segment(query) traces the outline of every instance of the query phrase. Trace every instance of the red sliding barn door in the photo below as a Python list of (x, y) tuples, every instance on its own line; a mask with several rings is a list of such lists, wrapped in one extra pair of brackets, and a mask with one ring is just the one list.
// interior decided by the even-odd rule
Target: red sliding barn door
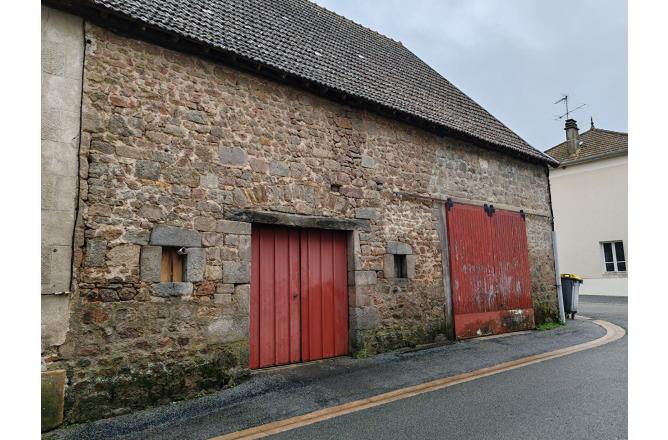
[(525, 222), (520, 213), (498, 210), (489, 215), (482, 207), (455, 203), (447, 210), (451, 285), (456, 337), (465, 338), (533, 328), (534, 322)]
[(250, 368), (258, 368), (319, 359), (346, 354), (348, 350), (348, 319), (346, 233), (337, 231), (311, 230), (272, 226), (254, 225), (252, 235), (250, 338)]

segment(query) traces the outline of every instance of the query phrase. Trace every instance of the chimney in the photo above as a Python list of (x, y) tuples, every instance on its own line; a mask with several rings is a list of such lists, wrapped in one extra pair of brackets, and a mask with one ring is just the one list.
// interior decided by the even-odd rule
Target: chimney
[(567, 143), (567, 146), (569, 154), (575, 154), (579, 146), (578, 129), (576, 121), (573, 119), (567, 119), (565, 123), (565, 127)]

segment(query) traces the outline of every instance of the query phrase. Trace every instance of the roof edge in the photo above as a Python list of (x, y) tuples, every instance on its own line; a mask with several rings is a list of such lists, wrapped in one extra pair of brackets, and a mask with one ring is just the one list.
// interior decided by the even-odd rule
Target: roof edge
[(559, 166), (565, 167), (599, 160), (604, 159), (618, 157), (628, 155), (628, 149), (625, 149), (612, 152), (608, 152), (601, 154), (580, 159), (576, 159), (571, 161), (560, 161)]

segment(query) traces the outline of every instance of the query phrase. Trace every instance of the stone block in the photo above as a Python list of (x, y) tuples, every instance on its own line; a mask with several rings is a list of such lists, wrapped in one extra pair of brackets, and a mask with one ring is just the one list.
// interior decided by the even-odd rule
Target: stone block
[(376, 164), (376, 161), (372, 158), (368, 156), (362, 155), (361, 158), (361, 163), (362, 167), (369, 168), (374, 168)]
[(383, 260), (383, 268), (384, 278), (396, 278), (397, 275), (395, 269), (394, 254), (385, 254)]
[(217, 232), (221, 232), (229, 234), (250, 235), (251, 233), (252, 224), (247, 222), (243, 222), (227, 220), (222, 220), (217, 223)]
[(232, 294), (226, 293), (221, 294), (217, 293), (213, 295), (214, 297), (214, 303), (216, 304), (220, 304), (226, 306), (228, 306), (232, 304)]
[(78, 172), (78, 160), (75, 147), (72, 142), (66, 143), (42, 140), (41, 162), (42, 178), (47, 175), (56, 176), (54, 175), (63, 176), (76, 177)]
[(69, 327), (69, 305), (70, 295), (41, 295), (41, 335), (42, 351), (49, 347), (63, 344)]
[(150, 231), (142, 229), (127, 229), (124, 234), (124, 238), (127, 242), (135, 244), (143, 245), (147, 245), (149, 241), (150, 237)]
[(153, 284), (153, 295), (160, 297), (169, 297), (190, 296), (193, 291), (193, 284), (189, 282), (171, 282), (167, 283), (159, 283)]
[(228, 283), (241, 284), (250, 282), (250, 262), (223, 261), (223, 282)]
[(213, 217), (199, 216), (194, 218), (194, 226), (196, 230), (210, 232), (215, 231), (216, 227), (216, 221)]
[(208, 188), (218, 188), (219, 180), (218, 182), (218, 177), (214, 174), (208, 174), (206, 175), (200, 176), (200, 186)]
[(141, 251), (141, 255), (139, 263), (141, 276), (142, 281), (147, 281), (155, 283), (160, 283), (160, 274), (162, 266), (162, 247), (158, 246), (142, 246)]
[(368, 306), (368, 307), (354, 308), (353, 311), (353, 318), (351, 325), (354, 330), (368, 330), (377, 328), (381, 323), (380, 314), (375, 306)]
[(232, 166), (244, 166), (248, 163), (248, 159), (247, 154), (242, 148), (236, 147), (228, 147), (220, 145), (219, 148), (219, 158), (222, 164)]
[(63, 423), (64, 398), (64, 394), (66, 379), (66, 370), (54, 370), (50, 371), (42, 372), (41, 377), (41, 428), (42, 432), (52, 429), (59, 426)]
[(247, 318), (234, 316), (224, 316), (210, 323), (208, 327), (208, 334), (210, 338), (219, 343), (227, 343), (245, 339), (248, 339), (249, 329), (249, 323)]
[(247, 235), (243, 236), (239, 236), (237, 247), (239, 259), (243, 261), (251, 261), (251, 247), (252, 249), (251, 237)]
[(269, 165), (269, 172), (271, 175), (280, 176), (284, 177), (289, 175), (289, 170), (288, 166), (285, 162), (277, 161), (271, 161)]
[(178, 247), (201, 247), (202, 242), (200, 233), (194, 230), (186, 229), (178, 227), (165, 225), (156, 225), (151, 233), (150, 244), (152, 245)]
[(224, 241), (224, 235), (219, 233), (209, 232), (204, 232), (202, 235), (203, 245), (208, 247), (217, 246), (223, 245)]
[(190, 282), (199, 282), (203, 281), (206, 261), (206, 253), (203, 248), (196, 247), (192, 248), (187, 248), (186, 262), (185, 266), (184, 277), (185, 281)]
[(157, 162), (145, 160), (138, 160), (136, 164), (135, 174), (138, 178), (152, 180), (159, 180), (161, 168), (159, 163)]
[(378, 208), (355, 208), (355, 217), (359, 219), (366, 219), (375, 220), (380, 218), (380, 213)]
[(52, 109), (44, 109), (41, 113), (41, 133), (42, 139), (54, 141), (55, 142), (68, 143), (79, 135), (79, 123), (80, 117), (78, 111), (74, 112)]
[(109, 129), (111, 132), (120, 136), (129, 137), (138, 137), (143, 135), (144, 131), (144, 124), (141, 119), (134, 117), (127, 117), (117, 114), (113, 114), (110, 119), (109, 125)]
[(235, 285), (233, 284), (219, 284), (216, 290), (217, 293), (224, 294), (233, 294), (235, 289)]
[(406, 256), (407, 278), (410, 279), (414, 279), (416, 274), (416, 256), (414, 255), (408, 255)]
[(411, 246), (405, 243), (400, 242), (396, 241), (388, 241), (386, 245), (387, 253), (391, 254), (408, 255), (412, 254), (412, 250)]
[(206, 114), (200, 111), (196, 111), (192, 110), (194, 111), (187, 111), (184, 116), (185, 118), (186, 119), (190, 121), (201, 125), (206, 124)]
[(72, 234), (75, 218), (74, 210), (60, 210), (42, 209), (41, 214), (41, 228), (42, 240), (53, 245), (64, 245), (71, 246), (72, 240)]
[(250, 284), (240, 284), (235, 286), (234, 293), (234, 300), (238, 307), (238, 312), (247, 317), (250, 313)]
[(123, 266), (132, 268), (138, 266), (140, 257), (140, 246), (131, 244), (123, 244), (114, 247), (107, 252), (108, 264), (109, 266), (116, 267)]
[(89, 239), (86, 244), (86, 253), (84, 261), (85, 265), (89, 267), (96, 267), (103, 266), (105, 263), (106, 248), (107, 244), (105, 240), (93, 239)]
[(207, 265), (205, 271), (205, 277), (207, 281), (218, 281), (222, 280), (222, 267), (219, 265)]
[(377, 284), (377, 275), (376, 271), (366, 271), (358, 270), (356, 271), (351, 271), (349, 274), (349, 280), (350, 285), (360, 286), (373, 285)]
[(269, 171), (269, 166), (267, 162), (265, 160), (256, 158), (251, 158), (250, 161), (250, 166), (252, 170), (257, 172), (266, 173)]
[(348, 290), (349, 304), (350, 307), (364, 307), (368, 306), (372, 304), (372, 300), (370, 292), (373, 287), (367, 286), (349, 286)]
[(67, 246), (53, 246), (51, 254), (51, 267), (50, 282), (51, 292), (62, 292), (69, 291), (71, 287), (72, 257), (72, 248)]

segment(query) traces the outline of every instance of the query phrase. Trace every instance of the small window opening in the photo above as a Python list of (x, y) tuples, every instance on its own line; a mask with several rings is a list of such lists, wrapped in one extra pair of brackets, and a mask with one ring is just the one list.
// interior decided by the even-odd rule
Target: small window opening
[(395, 254), (394, 257), (395, 276), (398, 278), (407, 279), (407, 262), (406, 255)]
[(626, 272), (626, 260), (622, 241), (614, 241), (610, 242), (601, 242), (604, 268), (606, 272)]
[(342, 185), (338, 184), (334, 183), (335, 184), (331, 184), (330, 188), (332, 192), (340, 192), (341, 186)]
[(179, 248), (174, 248), (164, 247), (162, 250), (161, 281), (162, 283), (172, 282), (183, 282), (184, 262), (185, 255), (179, 252)]

